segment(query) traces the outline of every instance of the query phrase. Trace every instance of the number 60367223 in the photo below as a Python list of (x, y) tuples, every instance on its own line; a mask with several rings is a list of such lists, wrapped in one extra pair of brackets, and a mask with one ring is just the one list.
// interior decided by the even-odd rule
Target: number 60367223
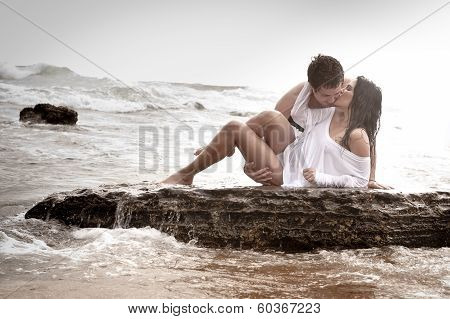
[(320, 303), (298, 303), (293, 302), (289, 303), (258, 303), (258, 313), (320, 313)]

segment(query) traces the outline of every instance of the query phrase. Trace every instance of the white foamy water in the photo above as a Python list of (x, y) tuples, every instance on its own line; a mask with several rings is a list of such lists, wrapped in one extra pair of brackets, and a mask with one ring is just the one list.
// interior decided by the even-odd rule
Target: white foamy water
[[(23, 212), (50, 193), (112, 183), (130, 183), (159, 180), (192, 158), (194, 149), (205, 144), (222, 125), (231, 119), (246, 120), (249, 115), (273, 108), (280, 94), (246, 87), (231, 87), (155, 82), (139, 82), (126, 86), (106, 78), (100, 79), (80, 76), (67, 68), (42, 64), (18, 67), (0, 63), (0, 217), (0, 295), (4, 297), (32, 296), (43, 297), (193, 297), (290, 297), (297, 298), (332, 297), (449, 298), (449, 249), (409, 249), (401, 247), (334, 252), (326, 251), (304, 254), (261, 253), (246, 251), (203, 249), (191, 244), (179, 243), (172, 237), (150, 228), (136, 229), (80, 229), (34, 220), (24, 220)], [(380, 181), (403, 191), (450, 190), (450, 152), (447, 120), (444, 116), (436, 121), (420, 121), (422, 115), (400, 105), (392, 106), (387, 99), (384, 106), (377, 146), (377, 176)], [(23, 124), (18, 121), (20, 109), (42, 102), (71, 106), (79, 112), (79, 123), (74, 127)], [(254, 185), (242, 172), (242, 158), (235, 156), (197, 176), (196, 184), (212, 186)], [(203, 104), (204, 109), (197, 109), (195, 102)]]
[[(54, 279), (87, 281), (95, 288), (97, 284), (106, 285), (103, 296), (109, 296), (132, 289), (145, 283), (150, 286), (164, 283), (162, 290), (157, 292), (148, 287), (138, 295), (150, 297), (160, 294), (167, 297), (240, 297), (267, 298), (274, 297), (323, 298), (338, 297), (361, 298), (441, 298), (449, 296), (449, 272), (450, 252), (449, 248), (433, 249), (409, 249), (401, 247), (387, 247), (380, 249), (363, 249), (335, 252), (322, 250), (312, 253), (290, 254), (199, 248), (193, 243), (186, 244), (177, 242), (174, 238), (151, 228), (133, 229), (76, 229), (42, 221), (24, 220), (23, 215), (1, 222), (2, 229), (16, 229), (0, 233), (0, 274), (7, 287), (0, 290), (6, 297), (12, 283), (18, 283), (18, 295), (22, 295), (21, 289), (30, 285), (27, 281), (48, 282), (49, 287), (59, 289), (59, 285), (50, 283)], [(25, 279), (25, 283), (15, 281), (18, 277)], [(66, 292), (66, 296), (74, 296)]]

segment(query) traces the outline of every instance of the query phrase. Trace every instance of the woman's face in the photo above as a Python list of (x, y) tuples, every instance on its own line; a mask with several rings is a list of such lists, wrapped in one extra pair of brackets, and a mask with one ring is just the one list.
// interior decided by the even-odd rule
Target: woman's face
[(344, 83), (344, 88), (343, 88), (340, 96), (338, 97), (334, 103), (335, 108), (336, 107), (341, 107), (348, 108), (353, 98), (354, 90), (355, 87), (358, 79), (354, 79), (346, 83)]

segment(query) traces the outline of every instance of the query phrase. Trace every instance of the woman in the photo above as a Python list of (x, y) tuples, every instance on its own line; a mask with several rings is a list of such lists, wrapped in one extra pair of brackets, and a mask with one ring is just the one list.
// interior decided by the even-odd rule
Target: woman
[[(347, 85), (332, 108), (322, 109), (303, 108), (296, 111), (301, 115), (305, 130), (304, 134), (296, 137), (285, 149), (282, 156), (277, 156), (273, 149), (250, 127), (251, 120), (246, 124), (236, 121), (227, 123), (197, 157), (194, 161), (163, 181), (163, 183), (182, 184), (192, 184), (194, 175), (233, 153), (235, 146), (239, 149), (247, 162), (253, 162), (256, 169), (268, 168), (271, 172), (270, 185), (345, 187), (367, 187), (370, 171), (370, 154), (374, 152), (376, 135), (378, 131), (381, 112), (381, 90), (362, 76)], [(291, 125), (286, 118), (275, 111), (269, 111), (275, 115), (271, 125), (279, 126), (281, 131), (292, 130)], [(300, 94), (295, 104), (294, 108), (298, 105), (306, 105), (300, 101), (304, 97)], [(292, 139), (293, 132), (289, 137), (279, 136), (283, 139)]]

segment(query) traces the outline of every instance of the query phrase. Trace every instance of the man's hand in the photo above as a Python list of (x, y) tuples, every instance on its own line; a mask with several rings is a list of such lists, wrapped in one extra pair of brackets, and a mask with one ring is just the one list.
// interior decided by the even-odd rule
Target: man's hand
[(384, 185), (379, 183), (374, 180), (370, 180), (368, 184), (368, 188), (373, 189), (392, 189), (394, 188), (387, 185)]
[(306, 180), (312, 184), (316, 184), (315, 178), (316, 170), (313, 168), (307, 168), (303, 170), (303, 175)]
[(272, 179), (272, 171), (267, 167), (264, 168), (259, 170), (256, 170), (254, 162), (248, 162), (244, 165), (243, 169), (245, 174), (253, 180), (258, 183), (268, 186), (272, 185), (271, 181)]

